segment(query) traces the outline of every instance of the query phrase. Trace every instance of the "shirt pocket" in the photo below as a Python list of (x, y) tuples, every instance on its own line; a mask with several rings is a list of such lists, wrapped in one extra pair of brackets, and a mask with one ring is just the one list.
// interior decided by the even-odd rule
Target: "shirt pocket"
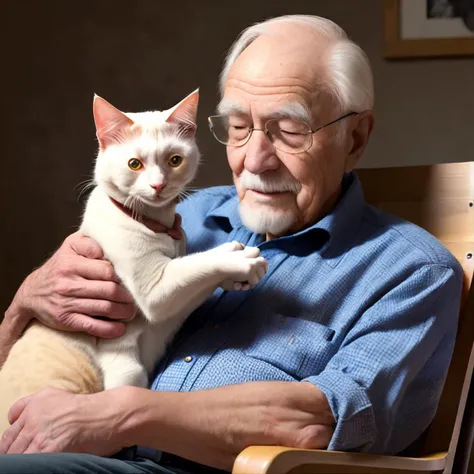
[(266, 362), (280, 369), (298, 379), (319, 374), (324, 368), (336, 351), (332, 342), (335, 334), (334, 330), (319, 323), (309, 320), (285, 316), (281, 314), (271, 314), (266, 317), (254, 335), (253, 340), (244, 350), (246, 355)]

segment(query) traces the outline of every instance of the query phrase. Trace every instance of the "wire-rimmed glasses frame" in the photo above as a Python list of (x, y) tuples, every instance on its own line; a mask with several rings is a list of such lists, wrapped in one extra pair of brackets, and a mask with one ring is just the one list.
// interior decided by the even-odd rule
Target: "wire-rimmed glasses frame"
[[(283, 145), (278, 145), (276, 137), (280, 136), (282, 131), (278, 124), (279, 119), (270, 119), (265, 124), (265, 128), (261, 129), (253, 127), (248, 127), (247, 135), (236, 143), (232, 143), (223, 136), (222, 133), (217, 131), (218, 127), (215, 125), (219, 122), (229, 117), (226, 115), (216, 115), (208, 117), (208, 121), (210, 130), (217, 141), (226, 146), (235, 147), (241, 147), (248, 143), (253, 132), (258, 131), (264, 132), (275, 148), (281, 151), (292, 154), (303, 153), (311, 148), (313, 144), (313, 134), (323, 129), (348, 117), (359, 114), (356, 112), (352, 111), (313, 130), (306, 122), (297, 122), (307, 127), (308, 131), (297, 133), (290, 133), (290, 135), (297, 136), (309, 136), (311, 140), (306, 140), (306, 143), (294, 148), (290, 143), (282, 141)], [(277, 130), (272, 132), (271, 125), (269, 129), (269, 125), (277, 124)]]

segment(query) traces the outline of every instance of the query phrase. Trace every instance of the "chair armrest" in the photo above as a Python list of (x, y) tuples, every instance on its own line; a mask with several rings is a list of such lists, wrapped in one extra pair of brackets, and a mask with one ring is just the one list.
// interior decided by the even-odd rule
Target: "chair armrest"
[(430, 473), (441, 472), (445, 468), (447, 452), (439, 453), (425, 457), (414, 458), (356, 453), (348, 453), (336, 451), (298, 449), (275, 446), (250, 446), (240, 453), (234, 464), (232, 474), (286, 474), (299, 466), (308, 466), (300, 472), (314, 472), (343, 474), (359, 473), (363, 474), (380, 473), (395, 474)]

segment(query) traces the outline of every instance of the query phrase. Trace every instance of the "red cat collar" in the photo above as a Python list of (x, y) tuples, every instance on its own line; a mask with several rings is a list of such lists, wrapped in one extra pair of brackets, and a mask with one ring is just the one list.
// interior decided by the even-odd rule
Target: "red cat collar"
[(111, 200), (117, 208), (133, 219), (142, 224), (152, 231), (156, 233), (166, 233), (175, 240), (179, 240), (182, 238), (181, 223), (181, 217), (179, 214), (175, 214), (175, 219), (172, 227), (170, 228), (159, 222), (142, 215), (138, 215), (127, 208), (122, 204), (109, 196)]

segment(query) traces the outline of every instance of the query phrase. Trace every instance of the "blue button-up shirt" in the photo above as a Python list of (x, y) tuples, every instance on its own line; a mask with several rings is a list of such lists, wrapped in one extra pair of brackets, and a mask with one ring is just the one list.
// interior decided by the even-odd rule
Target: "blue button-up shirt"
[(435, 413), (454, 346), (462, 281), (462, 270), (456, 259), (432, 236), (418, 227), (366, 204), (358, 177), (351, 173), (343, 181), (343, 196), (333, 211), (311, 227), (292, 235), (268, 241), (244, 227), (238, 215), (238, 199), (234, 186), (217, 187), (197, 192), (178, 206), (188, 238), (188, 252), (203, 251), (232, 240), (259, 247), (269, 264), (268, 274), (252, 291), (244, 292), (218, 290), (190, 316), (158, 367), (152, 390), (189, 391), (252, 381), (308, 381), (320, 388), (328, 400), (337, 424), (328, 449), (362, 451), (378, 453), (398, 453), (413, 442), (427, 428)]

